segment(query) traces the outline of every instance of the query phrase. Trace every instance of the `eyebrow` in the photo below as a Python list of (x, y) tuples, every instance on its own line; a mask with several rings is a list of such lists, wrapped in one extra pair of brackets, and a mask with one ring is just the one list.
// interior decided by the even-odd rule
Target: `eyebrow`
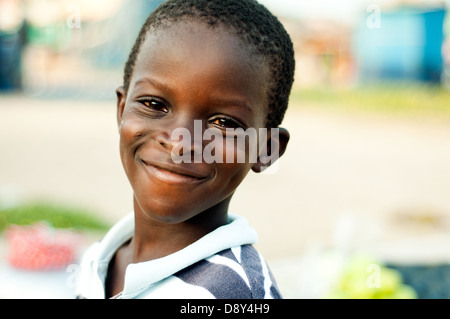
[(135, 81), (134, 86), (139, 86), (147, 84), (149, 84), (157, 88), (162, 88), (169, 89), (170, 91), (170, 86), (167, 85), (163, 83), (150, 78), (144, 77), (146, 78), (142, 78)]
[[(245, 109), (253, 115), (253, 109), (247, 101), (242, 99), (236, 98), (214, 98), (215, 103), (214, 104), (218, 106), (223, 106), (230, 105), (239, 106)], [(157, 80), (148, 77), (144, 77), (139, 79), (134, 82), (134, 86), (140, 86), (144, 85), (149, 84), (153, 86), (158, 89), (161, 89), (165, 91), (172, 91), (171, 86)]]

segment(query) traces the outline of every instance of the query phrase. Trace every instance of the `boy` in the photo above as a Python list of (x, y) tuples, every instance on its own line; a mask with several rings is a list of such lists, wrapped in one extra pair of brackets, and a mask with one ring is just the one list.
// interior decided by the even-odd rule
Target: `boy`
[[(79, 298), (282, 298), (263, 257), (252, 247), (258, 236), (242, 217), (228, 214), (228, 206), (234, 191), (250, 170), (261, 172), (267, 165), (263, 158), (263, 150), (273, 158), (283, 155), (289, 139), (289, 132), (279, 127), (285, 112), (293, 80), (294, 62), (292, 42), (279, 21), (264, 7), (253, 0), (168, 0), (150, 15), (142, 28), (125, 66), (123, 86), (117, 89), (117, 116), (120, 138), (120, 153), (123, 166), (134, 192), (134, 213), (125, 217), (112, 228), (101, 242), (93, 245), (86, 253), (82, 262), (77, 294)], [(256, 161), (250, 161), (250, 147), (235, 144), (237, 137), (251, 128), (258, 130), (277, 127), (276, 134), (259, 136)], [(173, 133), (181, 128), (194, 136), (197, 129), (206, 134), (188, 141)], [(207, 147), (215, 160), (206, 159)], [(238, 160), (243, 153), (246, 161)], [(210, 139), (204, 139), (208, 131)]]

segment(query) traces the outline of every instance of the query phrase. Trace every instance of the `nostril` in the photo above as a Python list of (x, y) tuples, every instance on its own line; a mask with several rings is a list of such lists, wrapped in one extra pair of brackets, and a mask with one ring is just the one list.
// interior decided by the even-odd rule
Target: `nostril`
[(177, 140), (173, 140), (169, 134), (170, 133), (168, 133), (164, 131), (157, 134), (156, 139), (157, 143), (161, 145), (163, 147), (171, 151), (173, 148), (178, 142)]

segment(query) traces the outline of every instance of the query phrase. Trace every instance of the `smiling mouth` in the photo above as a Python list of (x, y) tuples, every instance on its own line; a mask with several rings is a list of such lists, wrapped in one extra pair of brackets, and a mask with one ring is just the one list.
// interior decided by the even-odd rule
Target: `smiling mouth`
[(140, 161), (144, 164), (146, 169), (152, 176), (161, 181), (166, 183), (173, 184), (189, 184), (201, 182), (207, 179), (207, 177), (201, 176), (192, 172), (190, 172), (175, 166), (167, 164), (153, 163), (150, 164), (143, 160)]

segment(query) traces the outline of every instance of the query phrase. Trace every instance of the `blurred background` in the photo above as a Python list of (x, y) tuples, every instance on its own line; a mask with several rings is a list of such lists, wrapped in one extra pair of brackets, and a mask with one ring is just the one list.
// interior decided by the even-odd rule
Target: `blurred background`
[[(246, 217), (259, 233), (258, 249), (266, 257), (285, 298), (449, 298), (450, 294), (450, 70), (450, 21), (447, 14), (449, 1), (351, 0), (332, 1), (260, 0), (281, 20), (292, 37), (296, 53), (296, 76), (289, 108), (283, 124), (292, 134), (287, 152), (273, 170), (264, 174), (251, 173), (237, 191), (232, 202), (231, 211)], [(77, 263), (84, 248), (101, 237), (109, 227), (132, 209), (132, 192), (120, 163), (116, 122), (115, 88), (121, 84), (123, 67), (140, 27), (149, 13), (163, 1), (156, 0), (0, 0), (0, 298), (71, 298), (77, 271)]]

